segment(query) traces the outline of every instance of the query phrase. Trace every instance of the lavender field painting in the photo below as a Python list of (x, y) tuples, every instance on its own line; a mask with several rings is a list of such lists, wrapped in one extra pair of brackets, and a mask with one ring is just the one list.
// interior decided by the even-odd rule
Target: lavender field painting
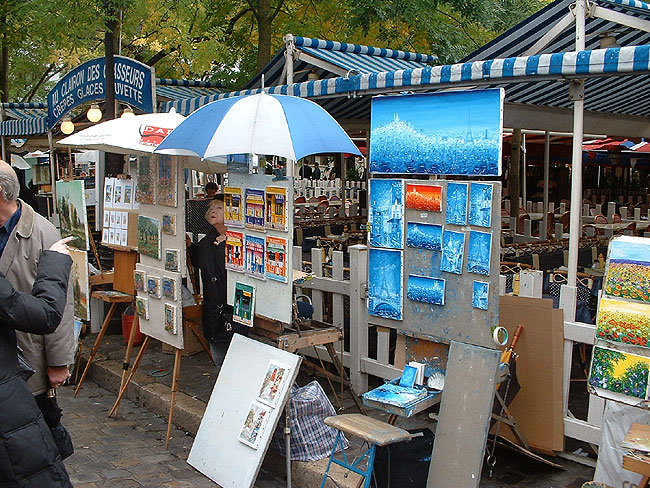
[(439, 279), (413, 275), (409, 275), (407, 287), (407, 298), (411, 300), (438, 305), (444, 305), (445, 301), (445, 279)]
[(407, 226), (406, 245), (410, 247), (420, 248), (438, 251), (442, 251), (442, 241), (443, 229), (442, 225), (429, 224), (423, 223), (408, 222)]
[(504, 93), (502, 89), (460, 91), (425, 94), (378, 97), (371, 99), (370, 171), (374, 173), (461, 175), (500, 175), (502, 145), (501, 136)]

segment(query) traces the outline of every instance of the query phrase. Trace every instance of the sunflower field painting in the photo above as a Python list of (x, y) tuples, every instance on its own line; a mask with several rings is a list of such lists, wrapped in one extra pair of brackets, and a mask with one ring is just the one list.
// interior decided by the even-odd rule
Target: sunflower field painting
[(646, 302), (650, 302), (650, 239), (624, 236), (611, 241), (604, 291), (609, 296)]
[(650, 339), (650, 309), (648, 305), (603, 297), (600, 302), (596, 323), (597, 330), (595, 335), (599, 339), (603, 339), (633, 345), (648, 347), (648, 339)]
[(639, 399), (646, 399), (647, 393), (650, 359), (596, 346), (594, 347), (591, 370), (588, 384), (593, 387), (599, 388)]

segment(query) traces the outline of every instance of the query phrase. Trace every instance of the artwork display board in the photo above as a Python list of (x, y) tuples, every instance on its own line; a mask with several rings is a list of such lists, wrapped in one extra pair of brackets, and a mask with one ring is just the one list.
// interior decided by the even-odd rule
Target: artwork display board
[(88, 224), (86, 212), (86, 204), (83, 180), (75, 180), (67, 181), (59, 180), (55, 182), (56, 190), (56, 202), (62, 237), (74, 236), (74, 239), (67, 244), (71, 247), (85, 251), (89, 250), (88, 229)]
[(374, 97), (371, 102), (370, 172), (389, 174), (410, 174), (501, 176), (504, 90), (500, 89), (454, 91), (433, 93)]
[[(253, 486), (279, 418), (285, 413), (283, 407), (287, 400), (291, 388), (297, 376), (301, 360), (299, 356), (242, 336), (235, 334), (228, 350), (193, 444), (187, 461), (192, 466), (224, 488), (244, 488)], [(246, 367), (242, 368), (241, 358), (246, 358)]]
[[(283, 205), (287, 215), (293, 215), (293, 183), (291, 179), (275, 180), (273, 175), (237, 173), (229, 173), (229, 187), (242, 188), (245, 227), (227, 225), (228, 231), (226, 245), (228, 277), (227, 299), (229, 305), (234, 305), (235, 288), (237, 282), (255, 287), (255, 313), (288, 324), (292, 319), (292, 281), (291, 270), (293, 243), (293, 227), (289, 218), (286, 226), (280, 225), (275, 228), (264, 228), (265, 218), (266, 188), (270, 186), (272, 193), (272, 203), (278, 209)], [(246, 211), (249, 202), (252, 206)], [(279, 201), (285, 199), (284, 205)]]
[(129, 178), (105, 178), (103, 196), (102, 244), (110, 246), (117, 246), (137, 249), (137, 212), (139, 205), (135, 200), (136, 180)]
[(598, 396), (630, 405), (650, 409), (648, 387), (650, 372), (650, 347), (647, 342), (650, 337), (650, 238), (622, 236), (613, 238), (610, 242), (603, 284), (603, 293), (599, 301), (598, 311), (596, 319), (596, 334), (588, 383), (589, 392)]
[[(369, 271), (369, 319), (372, 324), (390, 327), (447, 342), (452, 340), (492, 348), (497, 347), (492, 336), (492, 328), (498, 325), (499, 259), (499, 235), (493, 235), (492, 229), (500, 229), (501, 182), (481, 182), (479, 187), (471, 181), (370, 179), (370, 214), (375, 222), (382, 220), (381, 227), (374, 224), (370, 230)], [(401, 211), (397, 208), (398, 198), (385, 196), (390, 188), (406, 188)], [(382, 190), (381, 209), (377, 213), (374, 209), (373, 189), (377, 192)], [(389, 208), (386, 204), (387, 198), (392, 202)], [(400, 247), (400, 235), (405, 236)], [(384, 225), (384, 219), (391, 222)]]

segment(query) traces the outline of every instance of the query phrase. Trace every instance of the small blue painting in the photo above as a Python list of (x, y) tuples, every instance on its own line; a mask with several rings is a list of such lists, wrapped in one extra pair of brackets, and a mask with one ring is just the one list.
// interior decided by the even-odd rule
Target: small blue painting
[(369, 218), (370, 234), (369, 241), (372, 246), (394, 249), (402, 249), (404, 245), (404, 185), (403, 180), (389, 179), (370, 179), (370, 209)]
[(376, 249), (370, 248), (369, 253), (369, 275), (368, 306), (369, 314), (396, 320), (402, 320), (402, 282), (403, 262), (402, 257), (403, 251)]
[(411, 300), (438, 305), (444, 305), (445, 299), (445, 280), (443, 279), (425, 277), (421, 276), (409, 275), (407, 287), (407, 298)]
[(442, 271), (458, 274), (462, 274), (462, 266), (464, 253), (465, 237), (465, 233), (445, 230), (443, 237), (443, 246), (440, 267)]
[(399, 386), (404, 387), (412, 388), (414, 387), (418, 369), (412, 366), (406, 365), (403, 370), (401, 377), (400, 376)]
[(471, 183), (470, 187), (469, 210), (469, 224), (472, 225), (489, 228), (491, 225), (492, 199), (493, 191), (493, 187), (491, 184), (479, 183)]
[(499, 176), (501, 172), (503, 89), (490, 89), (379, 97), (373, 98), (371, 105), (370, 171), (374, 173), (459, 175), (488, 175)]
[(468, 186), (466, 183), (448, 183), (447, 188), (446, 215), (446, 224), (465, 225), (467, 222), (467, 208)]
[(422, 223), (408, 222), (407, 226), (406, 245), (410, 247), (420, 248), (438, 251), (442, 251), (442, 238), (443, 230), (442, 225), (438, 225)]
[(479, 309), (486, 310), (488, 309), (488, 305), (489, 283), (487, 282), (473, 281), (472, 307)]
[(468, 272), (480, 274), (487, 276), (490, 274), (490, 263), (492, 236), (491, 232), (470, 231), (468, 250), (468, 259), (467, 268)]

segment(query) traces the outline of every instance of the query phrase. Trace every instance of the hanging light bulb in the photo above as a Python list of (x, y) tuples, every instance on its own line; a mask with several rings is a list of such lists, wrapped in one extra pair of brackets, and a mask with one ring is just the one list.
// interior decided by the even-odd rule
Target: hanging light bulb
[(87, 117), (89, 121), (94, 123), (99, 121), (102, 117), (102, 113), (98, 105), (96, 104), (91, 104), (91, 105), (87, 113)]
[(135, 116), (135, 115), (131, 107), (129, 106), (127, 106), (123, 111), (120, 117), (123, 118), (131, 117)]
[(67, 135), (71, 134), (74, 130), (74, 124), (69, 116), (65, 116), (62, 120), (60, 128), (62, 133)]

